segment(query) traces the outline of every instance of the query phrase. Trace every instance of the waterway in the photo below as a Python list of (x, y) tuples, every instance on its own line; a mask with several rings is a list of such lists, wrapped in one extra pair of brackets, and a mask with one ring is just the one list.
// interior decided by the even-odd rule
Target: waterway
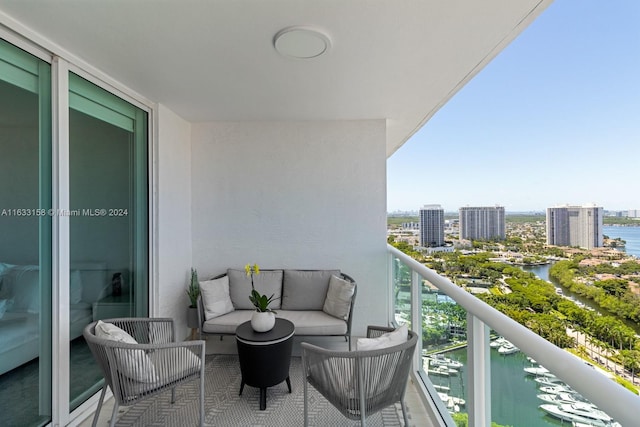
[[(549, 270), (552, 264), (542, 264), (544, 265), (526, 266), (521, 266), (523, 270), (531, 272), (541, 279), (549, 282), (562, 291), (564, 296), (573, 300), (581, 303), (593, 310), (603, 315), (615, 315), (603, 309), (591, 300), (583, 297), (564, 288), (554, 279), (549, 277)], [(625, 324), (627, 326), (635, 330), (640, 335), (640, 325), (634, 322), (625, 319), (621, 319)]]
[(605, 226), (602, 233), (612, 239), (619, 238), (626, 241), (626, 247), (622, 249), (628, 254), (640, 258), (640, 226)]
[[(509, 355), (500, 355), (496, 349), (491, 349), (491, 366), (492, 420), (500, 425), (518, 427), (528, 427), (571, 426), (566, 421), (563, 423), (547, 414), (538, 407), (543, 403), (536, 395), (541, 393), (532, 377), (527, 375), (523, 369), (533, 365), (522, 352)], [(468, 399), (467, 393), (466, 378), (467, 348), (462, 348), (445, 353), (445, 356), (458, 361), (464, 365), (458, 374), (446, 377), (434, 375), (430, 375), (430, 379), (434, 385), (441, 386), (449, 388), (448, 395)], [(611, 238), (619, 237), (626, 241), (626, 253), (640, 258), (640, 227), (604, 227), (603, 233)], [(550, 282), (562, 289), (559, 284), (549, 278), (549, 269), (552, 264), (523, 267), (524, 270), (532, 272), (542, 279)], [(590, 300), (582, 298), (563, 289), (565, 296), (571, 297), (597, 310)], [(462, 412), (467, 410), (462, 406)]]
[[(535, 366), (527, 360), (526, 355), (520, 352), (509, 355), (500, 355), (497, 350), (491, 348), (491, 383), (492, 421), (504, 426), (527, 427), (570, 426), (571, 424), (567, 422), (562, 423), (558, 420), (546, 414), (539, 406), (546, 403), (537, 398), (537, 394), (542, 394), (533, 378), (524, 372), (524, 367)], [(460, 370), (459, 374), (447, 377), (430, 375), (430, 379), (434, 385), (449, 387), (448, 395), (467, 399), (466, 376), (467, 349), (464, 348), (445, 353), (445, 356), (465, 364)], [(466, 412), (464, 406), (461, 411)]]

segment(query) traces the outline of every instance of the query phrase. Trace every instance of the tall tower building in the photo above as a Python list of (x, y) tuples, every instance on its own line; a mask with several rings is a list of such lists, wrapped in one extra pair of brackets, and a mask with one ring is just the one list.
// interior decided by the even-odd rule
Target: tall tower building
[(547, 208), (546, 219), (547, 244), (561, 246), (575, 246), (587, 249), (603, 246), (603, 208), (594, 205), (586, 206), (572, 206), (566, 205)]
[(420, 245), (424, 247), (437, 247), (444, 246), (444, 209), (439, 205), (426, 205), (420, 209)]
[(482, 240), (505, 239), (506, 235), (505, 228), (505, 211), (503, 206), (496, 206), (494, 207), (463, 207), (459, 209), (459, 217), (460, 239), (477, 240)]

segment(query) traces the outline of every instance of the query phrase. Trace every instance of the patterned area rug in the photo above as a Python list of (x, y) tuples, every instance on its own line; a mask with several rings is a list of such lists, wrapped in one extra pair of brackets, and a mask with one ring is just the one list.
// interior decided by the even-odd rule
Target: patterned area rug
[[(259, 411), (259, 390), (246, 385), (242, 396), (238, 395), (240, 383), (240, 369), (237, 355), (206, 355), (205, 394), (205, 423), (211, 426), (303, 426), (303, 386), (301, 360), (298, 356), (291, 359), (290, 376), (293, 392), (289, 394), (285, 382), (267, 389), (267, 408), (263, 411)], [(174, 404), (170, 405), (170, 391), (153, 399), (141, 402), (129, 409), (118, 418), (117, 426), (175, 426), (198, 425), (198, 385), (196, 380), (177, 389), (177, 398)], [(360, 422), (347, 419), (318, 393), (313, 387), (309, 387), (309, 396), (310, 426), (357, 426)], [(396, 404), (368, 418), (366, 423), (371, 426), (402, 426), (402, 416), (400, 405)]]

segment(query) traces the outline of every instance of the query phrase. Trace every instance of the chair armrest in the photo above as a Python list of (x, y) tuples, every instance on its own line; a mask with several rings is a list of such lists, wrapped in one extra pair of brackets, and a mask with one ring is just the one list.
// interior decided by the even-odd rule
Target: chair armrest
[(390, 327), (380, 326), (369, 325), (367, 328), (367, 338), (375, 338), (380, 336), (386, 333), (394, 331), (395, 329)]

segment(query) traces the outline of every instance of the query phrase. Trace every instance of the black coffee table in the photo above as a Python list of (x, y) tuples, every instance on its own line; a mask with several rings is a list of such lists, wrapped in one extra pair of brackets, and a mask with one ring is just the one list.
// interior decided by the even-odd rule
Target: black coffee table
[(236, 330), (236, 338), (242, 378), (239, 395), (241, 395), (245, 384), (260, 389), (260, 410), (266, 410), (266, 388), (286, 381), (290, 393), (292, 392), (289, 371), (293, 339), (295, 329), (293, 323), (277, 317), (274, 328), (266, 332), (254, 332), (249, 321), (245, 322), (238, 326)]

